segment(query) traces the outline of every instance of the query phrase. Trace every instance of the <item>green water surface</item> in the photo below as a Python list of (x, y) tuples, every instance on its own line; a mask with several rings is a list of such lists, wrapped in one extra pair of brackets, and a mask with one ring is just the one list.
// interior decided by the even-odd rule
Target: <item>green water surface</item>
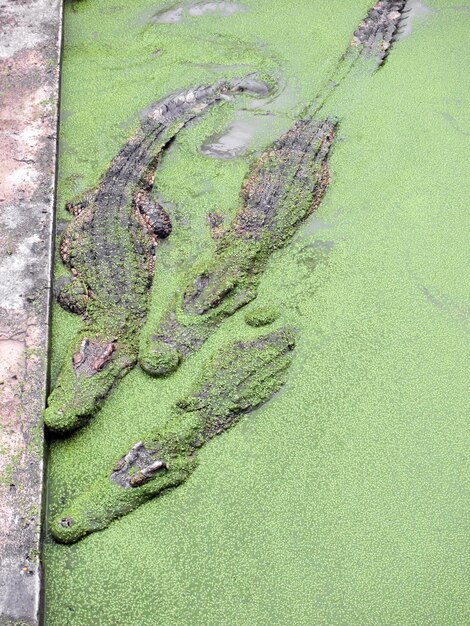
[[(342, 121), (331, 161), (332, 181), (324, 201), (287, 248), (274, 256), (262, 281), (256, 305), (277, 305), (282, 313), (275, 326), (290, 324), (299, 330), (296, 354), (286, 387), (272, 401), (199, 452), (200, 466), (187, 483), (76, 544), (66, 547), (45, 539), (46, 626), (379, 625), (467, 625), (470, 621), (469, 396), (470, 267), (468, 262), (470, 175), (470, 6), (462, 0), (427, 0), (432, 11), (413, 22), (413, 33), (396, 44), (384, 67), (347, 98), (340, 89), (327, 105)], [(158, 0), (87, 0), (66, 3), (58, 220), (67, 219), (62, 207), (72, 196), (96, 185), (108, 164), (136, 128), (140, 111), (172, 90), (258, 70), (278, 83), (276, 92), (256, 110), (248, 98), (222, 107), (179, 137), (161, 165), (156, 192), (168, 202), (175, 231), (159, 249), (149, 324), (161, 313), (184, 269), (213, 249), (205, 215), (216, 209), (233, 216), (242, 182), (256, 153), (287, 128), (329, 78), (353, 31), (370, 6), (370, 0), (243, 0), (245, 11), (226, 17), (213, 13), (172, 24), (157, 24), (152, 17), (166, 4)], [(136, 368), (118, 386), (94, 421), (74, 436), (51, 444), (48, 472), (49, 511), (52, 516), (162, 418), (170, 405), (188, 389), (216, 348), (235, 338), (252, 338), (262, 331), (246, 325), (240, 310), (171, 378), (155, 381)], [(259, 116), (260, 124), (246, 155), (223, 161), (203, 155), (198, 148), (208, 137), (221, 132), (239, 115)], [(69, 340), (81, 321), (54, 307), (52, 383)]]

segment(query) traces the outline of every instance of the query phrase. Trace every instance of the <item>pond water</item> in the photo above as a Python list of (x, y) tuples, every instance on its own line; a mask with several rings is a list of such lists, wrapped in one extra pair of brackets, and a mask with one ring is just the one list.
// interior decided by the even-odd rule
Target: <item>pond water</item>
[(199, 17), (207, 15), (212, 15), (228, 17), (238, 12), (242, 12), (248, 9), (243, 5), (230, 2), (220, 1), (222, 2), (197, 2), (190, 4), (177, 5), (170, 9), (158, 12), (151, 20), (161, 24), (171, 24), (178, 23), (188, 17)]
[(408, 37), (413, 31), (414, 22), (420, 23), (421, 19), (432, 14), (433, 10), (428, 6), (418, 0), (410, 0), (407, 4), (407, 9), (408, 13), (400, 32), (398, 39)]
[[(301, 228), (291, 244), (273, 256), (261, 282), (257, 300), (227, 320), (198, 353), (169, 378), (152, 379), (136, 366), (116, 387), (95, 419), (72, 437), (51, 442), (48, 466), (48, 515), (53, 516), (90, 485), (143, 434), (160, 423), (175, 399), (183, 396), (218, 348), (235, 339), (252, 339), (263, 330), (247, 326), (243, 317), (251, 308), (276, 306), (282, 312), (274, 327), (289, 325), (297, 329), (296, 353), (286, 386), (271, 401), (199, 451), (199, 467), (185, 484), (70, 547), (45, 538), (46, 622), (48, 626), (259, 625), (401, 624), (460, 625), (468, 624), (469, 448), (468, 358), (468, 210), (470, 153), (468, 149), (469, 99), (463, 73), (469, 64), (470, 12), (450, 9), (448, 0), (427, 0), (433, 14), (416, 14), (411, 34), (397, 43), (385, 64), (341, 112), (338, 138), (330, 163), (332, 182), (319, 209)], [(138, 126), (140, 113), (174, 90), (254, 73), (276, 85), (272, 94), (228, 101), (179, 135), (161, 164), (155, 192), (173, 218), (175, 229), (158, 251), (147, 334), (191, 266), (210, 256), (213, 246), (207, 214), (221, 214), (228, 221), (240, 205), (240, 190), (255, 157), (294, 122), (332, 74), (356, 26), (370, 7), (370, 0), (205, 2), (174, 5), (158, 0), (85, 0), (66, 4), (58, 220), (67, 220), (64, 203), (96, 186), (107, 167)], [(52, 385), (80, 319), (54, 305), (52, 333)], [(66, 273), (58, 260), (56, 278)]]
[(231, 122), (227, 128), (221, 133), (207, 139), (201, 147), (201, 152), (208, 156), (221, 159), (232, 159), (246, 153), (253, 139), (256, 134), (262, 133), (263, 127), (272, 128), (272, 121), (264, 116), (264, 119), (259, 116), (245, 114), (239, 115), (237, 119)]

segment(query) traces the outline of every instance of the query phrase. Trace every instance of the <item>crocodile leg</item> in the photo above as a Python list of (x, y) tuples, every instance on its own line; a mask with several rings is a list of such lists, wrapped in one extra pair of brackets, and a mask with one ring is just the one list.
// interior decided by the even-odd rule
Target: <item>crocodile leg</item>
[(84, 282), (77, 277), (71, 277), (63, 277), (66, 279), (61, 281), (60, 280), (58, 292), (56, 296), (57, 301), (63, 309), (73, 314), (82, 315), (86, 312), (89, 296), (87, 287)]

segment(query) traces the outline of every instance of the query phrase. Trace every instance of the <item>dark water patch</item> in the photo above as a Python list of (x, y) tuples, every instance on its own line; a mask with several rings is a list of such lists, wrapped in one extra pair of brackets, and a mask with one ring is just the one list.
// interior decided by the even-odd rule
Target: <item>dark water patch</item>
[[(64, 139), (59, 139), (59, 147), (60, 153), (61, 155), (66, 154), (76, 154), (77, 152), (76, 148), (73, 147), (71, 143), (70, 143)], [(61, 120), (64, 121), (67, 119), (67, 116), (63, 117), (64, 114), (61, 114)]]
[(116, 5), (112, 6), (109, 6), (100, 8), (99, 10), (101, 14), (106, 15), (112, 15), (116, 13), (120, 12), (124, 10), (124, 6), (122, 5)]
[(333, 228), (334, 226), (325, 222), (317, 217), (312, 217), (305, 225), (301, 232), (304, 237), (309, 237), (309, 236), (317, 233), (322, 230), (327, 229)]
[(238, 71), (242, 70), (245, 71), (252, 66), (248, 64), (234, 64), (230, 65), (213, 63), (200, 63), (189, 61), (183, 63), (188, 66), (200, 68), (205, 69), (213, 73), (223, 73), (229, 71)]
[(62, 110), (60, 113), (60, 118), (62, 122), (63, 122), (74, 116), (76, 112), (73, 110), (67, 109), (69, 110)]
[(308, 244), (301, 249), (298, 255), (298, 264), (304, 267), (310, 271), (314, 270), (319, 264), (325, 261), (336, 244), (333, 240), (317, 240)]
[(165, 210), (169, 211), (173, 211), (175, 210), (177, 205), (175, 203), (168, 200), (163, 195), (159, 190), (156, 190), (152, 195), (153, 199), (161, 205)]
[(57, 220), (56, 223), (56, 235), (61, 235), (67, 227), (69, 223), (69, 221), (65, 220), (61, 219), (63, 220)]
[(348, 220), (347, 220), (343, 209), (337, 209), (333, 214), (329, 216), (329, 220), (327, 221), (321, 218), (318, 213), (315, 213), (309, 217), (302, 227), (299, 233), (300, 239), (313, 241), (311, 240), (317, 236), (320, 232), (340, 227), (348, 224)]
[(265, 97), (258, 99), (254, 99), (249, 102), (247, 108), (260, 112), (269, 113), (276, 115), (287, 115), (293, 119), (298, 117), (301, 109), (300, 100), (300, 86), (296, 83), (294, 79), (290, 81), (286, 81), (285, 77), (281, 75), (276, 75), (276, 89)]
[(433, 290), (422, 284), (417, 284), (417, 288), (424, 296), (429, 303), (454, 321), (460, 324), (467, 332), (470, 328), (470, 301), (459, 301), (446, 294), (439, 293), (438, 291)]

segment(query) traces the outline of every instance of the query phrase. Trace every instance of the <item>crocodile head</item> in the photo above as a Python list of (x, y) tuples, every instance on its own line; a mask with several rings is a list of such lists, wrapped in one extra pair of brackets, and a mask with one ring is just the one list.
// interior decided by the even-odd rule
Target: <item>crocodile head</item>
[(91, 533), (104, 529), (115, 519), (125, 515), (156, 495), (185, 481), (194, 467), (194, 462), (184, 454), (173, 456), (169, 462), (152, 456), (152, 451), (147, 450), (140, 441), (114, 466), (111, 472), (96, 481), (92, 488), (78, 496), (70, 505), (51, 521), (50, 528), (52, 535), (57, 542), (68, 544), (74, 543)]

